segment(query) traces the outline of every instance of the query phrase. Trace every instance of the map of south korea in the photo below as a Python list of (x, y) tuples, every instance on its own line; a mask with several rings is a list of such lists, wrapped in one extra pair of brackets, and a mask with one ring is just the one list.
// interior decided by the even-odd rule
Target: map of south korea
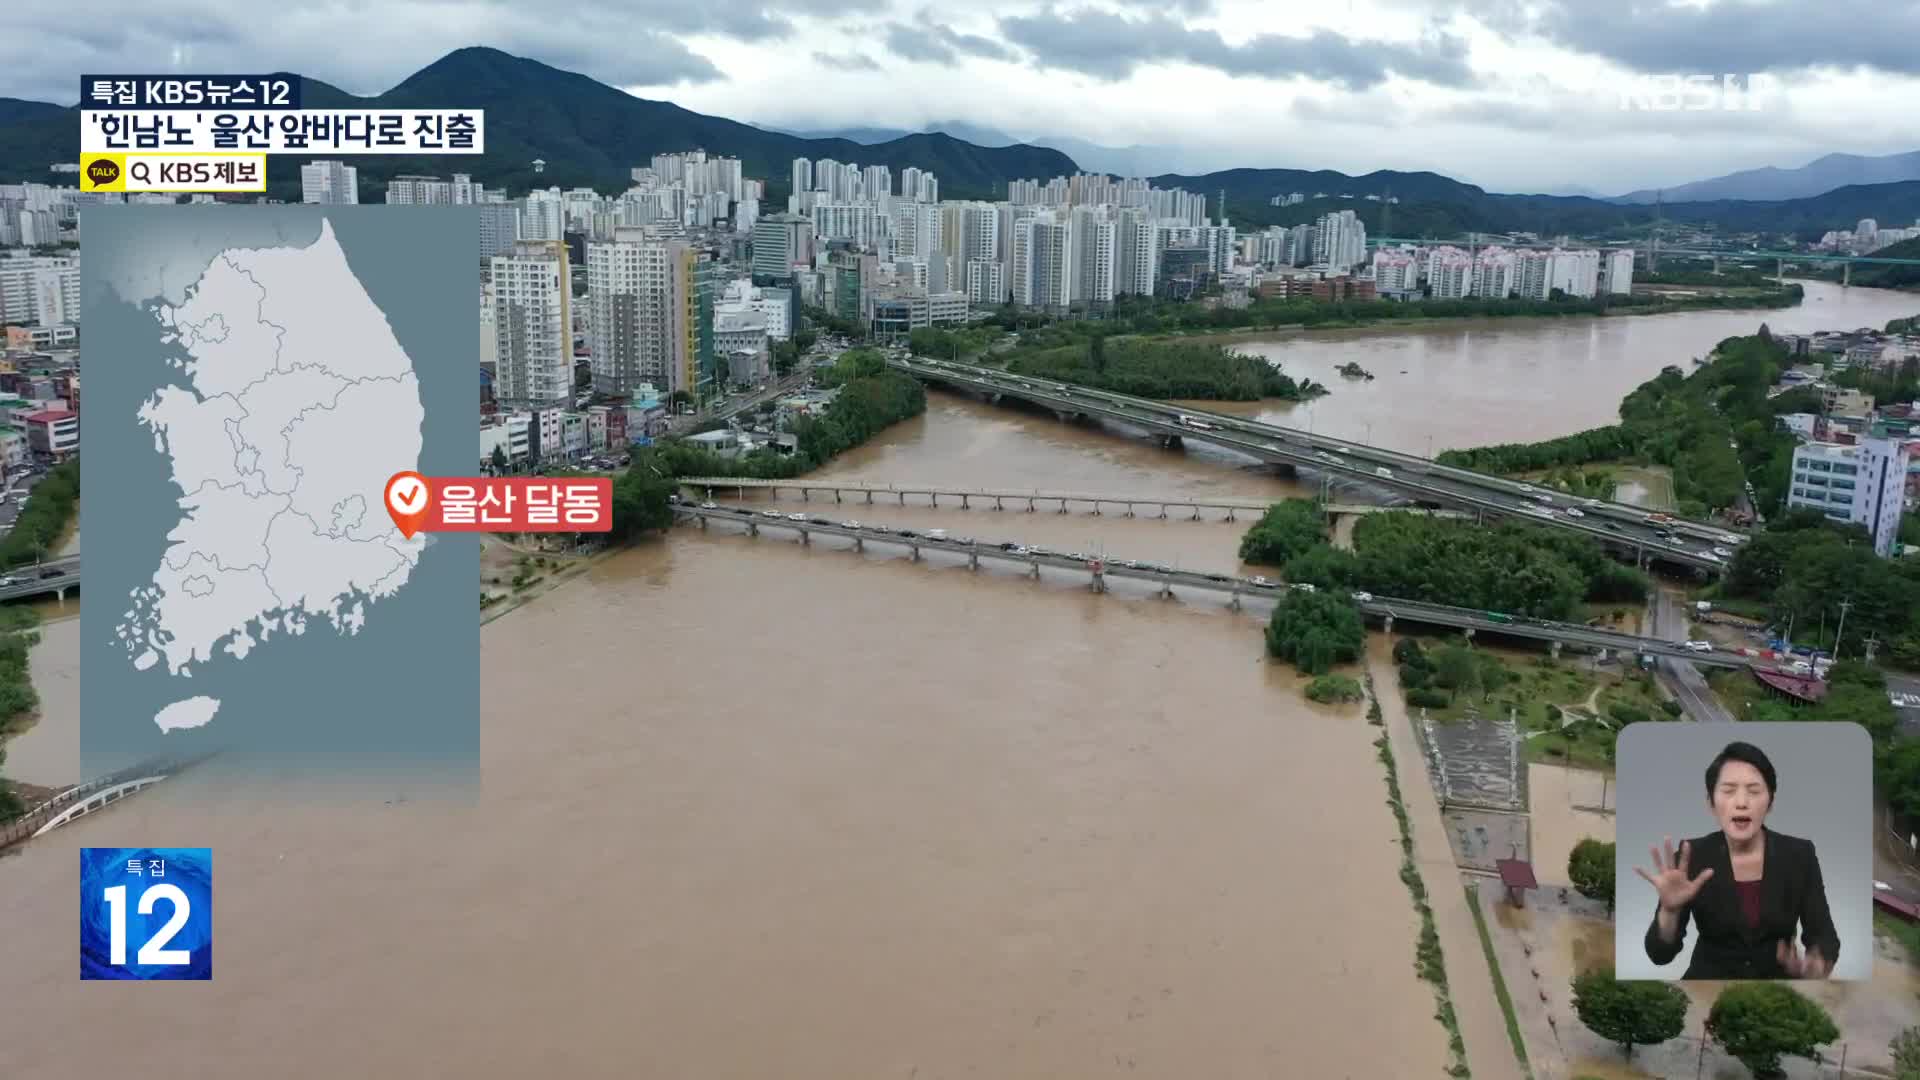
[[(408, 585), (426, 538), (404, 539), (382, 508), (384, 482), (396, 471), (419, 468), (424, 413), (416, 371), (384, 315), (353, 272), (329, 222), (323, 221), (318, 239), (305, 247), (233, 248), (211, 260), (178, 305), (151, 304), (166, 343), (176, 344), (188, 358), (171, 360), (187, 383), (163, 386), (140, 406), (136, 419), (152, 433), (153, 449), (167, 458), (181, 516), (167, 534), (168, 545), (149, 582), (135, 589), (115, 634), (134, 668), (144, 671), (164, 663), (167, 674), (186, 680), (222, 651), (238, 662), (274, 633), (301, 635), (312, 617), (324, 617), (337, 634), (351, 636), (378, 613), (378, 602)], [(217, 715), (218, 697), (184, 696), (154, 718), (164, 732), (204, 724)]]

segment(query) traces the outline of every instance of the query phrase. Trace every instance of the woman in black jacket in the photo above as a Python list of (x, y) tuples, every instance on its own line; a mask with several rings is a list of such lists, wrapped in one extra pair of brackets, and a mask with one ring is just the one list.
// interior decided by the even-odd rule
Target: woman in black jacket
[[(1762, 751), (1747, 742), (1728, 743), (1707, 768), (1705, 777), (1709, 806), (1721, 826), (1720, 831), (1682, 843), (1676, 854), (1669, 836), (1662, 847), (1651, 849), (1654, 872), (1635, 868), (1660, 894), (1655, 916), (1645, 938), (1646, 954), (1656, 964), (1669, 964), (1682, 950), (1689, 920), (1698, 928), (1697, 940), (1683, 980), (1826, 978), (1838, 957), (1840, 944), (1828, 907), (1818, 860), (1812, 842), (1769, 830), (1763, 823), (1777, 792), (1777, 772)], [(1797, 925), (1804, 951), (1793, 941)]]

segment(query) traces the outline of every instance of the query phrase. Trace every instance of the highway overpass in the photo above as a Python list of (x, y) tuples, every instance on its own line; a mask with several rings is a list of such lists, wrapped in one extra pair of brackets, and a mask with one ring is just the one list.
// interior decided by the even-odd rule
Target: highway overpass
[(0, 574), (0, 601), (28, 598), (52, 592), (64, 601), (66, 591), (79, 588), (81, 581), (81, 556), (75, 555), (45, 562), (36, 567), (25, 566)]
[[(745, 507), (707, 506), (682, 503), (675, 510), (706, 525), (711, 522), (729, 522), (757, 536), (763, 528), (796, 532), (805, 544), (819, 535), (852, 539), (857, 550), (871, 543), (905, 546), (917, 561), (927, 552), (945, 552), (964, 559), (976, 570), (982, 560), (1017, 563), (1037, 578), (1044, 567), (1086, 573), (1092, 586), (1104, 592), (1108, 579), (1133, 579), (1154, 585), (1162, 595), (1170, 595), (1175, 587), (1225, 593), (1236, 609), (1247, 599), (1275, 599), (1287, 586), (1262, 579), (1186, 570), (1132, 560), (1064, 552), (1007, 541), (990, 541), (958, 536), (935, 538), (920, 530)], [(1398, 622), (1413, 622), (1545, 641), (1557, 648), (1568, 646), (1735, 668), (1755, 667), (1754, 660), (1733, 653), (1694, 653), (1675, 642), (1592, 627), (1367, 594), (1353, 594), (1358, 608), (1390, 629)]]
[[(1715, 546), (1730, 551), (1745, 538), (1730, 529), (1675, 519), (1671, 525), (1650, 523), (1646, 509), (1600, 500), (1582, 499), (1500, 477), (1436, 463), (1429, 459), (1273, 424), (997, 370), (930, 359), (894, 357), (888, 366), (912, 375), (999, 398), (1013, 396), (1069, 417), (1077, 415), (1124, 423), (1170, 440), (1199, 439), (1271, 463), (1303, 467), (1388, 489), (1418, 501), (1455, 506), (1485, 514), (1504, 515), (1588, 535), (1644, 564), (1659, 561), (1710, 574), (1723, 571), (1727, 557), (1713, 553)], [(1671, 528), (1678, 538), (1668, 542), (1661, 534)]]

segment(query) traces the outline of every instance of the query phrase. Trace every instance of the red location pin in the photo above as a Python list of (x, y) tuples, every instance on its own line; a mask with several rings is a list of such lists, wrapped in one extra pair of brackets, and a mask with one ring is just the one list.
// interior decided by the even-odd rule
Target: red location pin
[(411, 539), (426, 519), (431, 497), (426, 479), (415, 471), (401, 471), (389, 479), (385, 491), (385, 501), (388, 511), (396, 526), (406, 539)]

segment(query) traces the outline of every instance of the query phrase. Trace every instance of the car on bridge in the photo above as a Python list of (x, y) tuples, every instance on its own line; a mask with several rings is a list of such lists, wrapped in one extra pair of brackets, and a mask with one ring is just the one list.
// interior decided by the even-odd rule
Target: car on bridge
[(797, 512), (786, 515), (788, 520), (796, 522), (808, 522), (810, 519), (806, 514)]
[(1689, 651), (1697, 653), (1707, 653), (1715, 650), (1711, 642), (1703, 640), (1690, 640), (1684, 643), (1684, 647)]
[(1351, 593), (1351, 597), (1355, 602), (1365, 603), (1373, 601), (1374, 597), (1370, 592), (1362, 591)]
[(862, 527), (857, 520), (848, 520), (840, 523), (840, 527), (851, 530), (857, 530)]
[(1733, 552), (1729, 549), (1723, 546), (1717, 546), (1712, 549), (1712, 553), (1721, 558), (1733, 558)]
[(1268, 589), (1277, 588), (1277, 584), (1261, 576), (1256, 576), (1250, 580), (1254, 586), (1259, 588)]
[(1565, 515), (1572, 518), (1584, 518), (1584, 512), (1577, 508), (1569, 507), (1564, 510)]

